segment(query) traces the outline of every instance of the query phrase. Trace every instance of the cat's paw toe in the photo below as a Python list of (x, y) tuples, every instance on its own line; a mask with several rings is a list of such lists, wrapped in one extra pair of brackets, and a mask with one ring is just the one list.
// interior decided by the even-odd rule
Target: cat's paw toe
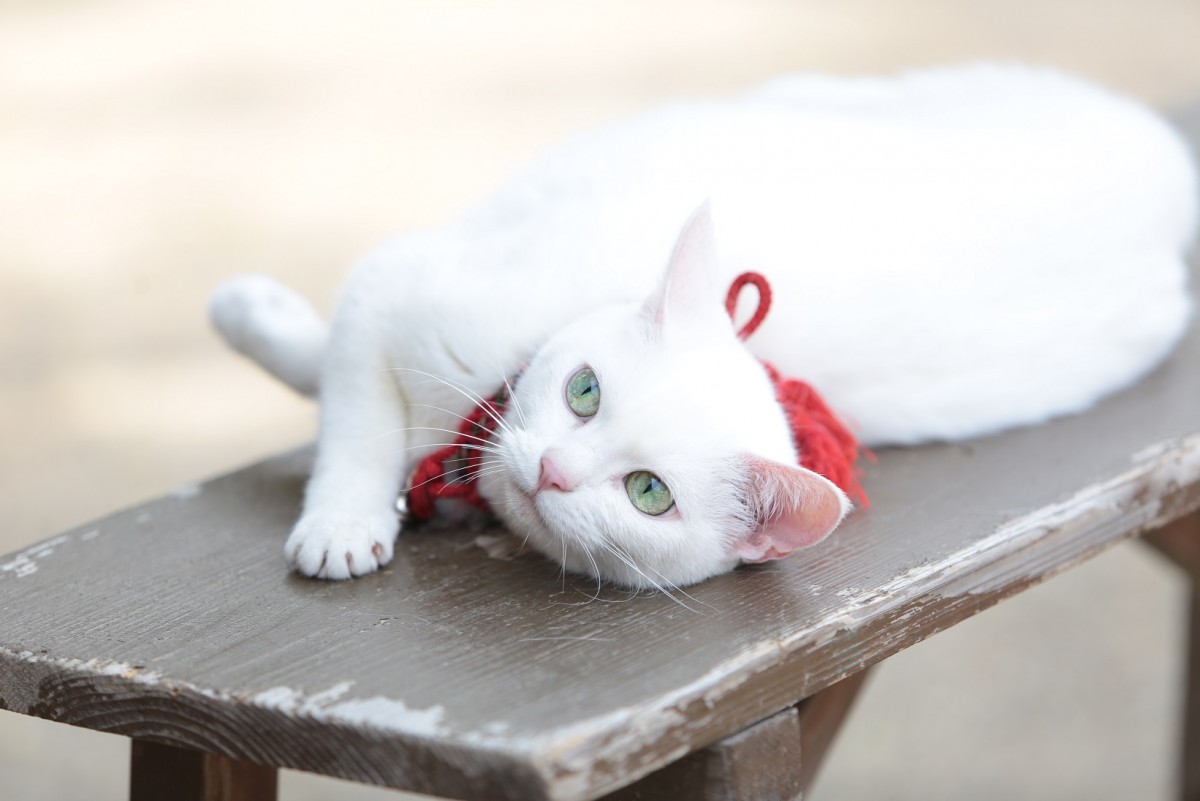
[(289, 566), (305, 575), (318, 578), (338, 580), (371, 573), (392, 560), (394, 541), (399, 529), (398, 519), (393, 515), (347, 516), (315, 514), (304, 516), (296, 525), (285, 544), (285, 553)]

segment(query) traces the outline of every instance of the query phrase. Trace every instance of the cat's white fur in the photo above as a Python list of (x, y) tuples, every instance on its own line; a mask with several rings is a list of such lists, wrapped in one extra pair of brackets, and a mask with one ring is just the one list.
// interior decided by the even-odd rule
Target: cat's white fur
[[(1130, 101), (1054, 71), (982, 65), (874, 80), (792, 76), (731, 100), (675, 104), (574, 140), (543, 158), (454, 224), (394, 239), (364, 259), (345, 288), (330, 333), (304, 300), (262, 276), (235, 279), (213, 298), (213, 320), (231, 344), (301, 391), (321, 390), (319, 453), (301, 517), (286, 545), (287, 559), (303, 574), (333, 578), (364, 574), (389, 561), (399, 524), (394, 499), (412, 465), (458, 428), (458, 418), (526, 364), (502, 430), (490, 444), (480, 489), (511, 528), (569, 569), (636, 586), (686, 585), (748, 561), (776, 558), (826, 535), (849, 507), (840, 490), (796, 465), (786, 425), (756, 356), (812, 383), (871, 445), (977, 436), (1079, 410), (1145, 373), (1167, 353), (1186, 326), (1190, 310), (1183, 259), (1196, 219), (1194, 171), (1185, 147), (1158, 117)], [(763, 327), (743, 347), (721, 307), (731, 277), (749, 269), (766, 274), (776, 301)], [(624, 476), (644, 468), (668, 484), (677, 506), (652, 518), (630, 505)], [(584, 364), (597, 371), (603, 400), (595, 418), (578, 418), (564, 404), (564, 383)], [(547, 463), (563, 480), (537, 488)], [(707, 197), (713, 202), (685, 227), (682, 222)]]

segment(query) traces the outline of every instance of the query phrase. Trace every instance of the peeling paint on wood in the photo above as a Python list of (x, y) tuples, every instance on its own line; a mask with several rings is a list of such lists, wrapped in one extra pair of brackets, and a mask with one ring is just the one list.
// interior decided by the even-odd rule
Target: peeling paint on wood
[(168, 493), (169, 497), (179, 500), (188, 500), (199, 496), (203, 490), (202, 485), (193, 483), (189, 483), (177, 487)]
[(8, 575), (18, 579), (29, 576), (37, 572), (39, 562), (53, 554), (55, 549), (68, 541), (69, 537), (64, 535), (43, 541), (3, 559), (0, 563), (0, 579)]

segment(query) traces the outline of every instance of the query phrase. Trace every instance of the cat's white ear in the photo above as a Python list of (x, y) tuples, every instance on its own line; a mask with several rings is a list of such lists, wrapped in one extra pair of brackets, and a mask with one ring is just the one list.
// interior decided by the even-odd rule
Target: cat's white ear
[(825, 477), (801, 467), (790, 466), (754, 456), (744, 458), (748, 501), (755, 518), (754, 526), (734, 544), (734, 552), (746, 563), (757, 563), (785, 557), (796, 550), (819, 542), (834, 530), (851, 508), (851, 504), (845, 493)]
[(645, 303), (644, 314), (656, 327), (683, 322), (726, 317), (722, 305), (723, 298), (717, 285), (717, 254), (710, 205), (707, 201), (689, 216), (676, 242), (665, 272), (657, 289)]

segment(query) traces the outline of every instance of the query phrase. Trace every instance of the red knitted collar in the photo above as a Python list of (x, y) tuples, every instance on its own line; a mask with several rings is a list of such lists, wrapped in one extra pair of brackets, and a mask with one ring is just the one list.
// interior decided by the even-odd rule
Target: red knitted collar
[[(856, 437), (809, 384), (798, 379), (782, 376), (774, 366), (765, 360), (760, 360), (775, 388), (776, 398), (782, 407), (791, 430), (800, 465), (827, 478), (863, 507), (869, 505), (869, 500), (859, 481), (859, 471), (855, 466), (861, 448)], [(753, 284), (757, 290), (759, 303), (751, 319), (736, 333), (743, 341), (754, 333), (764, 320), (772, 304), (772, 292), (766, 277), (756, 272), (745, 272), (735, 278), (726, 296), (726, 312), (733, 318), (739, 295), (746, 285)]]
[[(770, 362), (762, 361), (790, 426), (800, 465), (829, 479), (862, 506), (869, 502), (859, 481), (856, 463), (860, 449), (857, 440), (812, 387), (800, 380), (782, 376)], [(454, 442), (422, 459), (407, 481), (406, 515), (413, 521), (423, 521), (434, 517), (436, 499), (457, 498), (490, 512), (488, 504), (479, 494), (475, 477), (483, 466), (483, 453), (469, 445), (488, 440), (497, 428), (496, 418), (506, 412), (510, 387), (506, 385), (490, 398), (478, 404), (465, 419)], [(771, 306), (772, 292), (765, 277), (755, 272), (746, 272), (736, 277), (727, 294), (726, 311), (733, 317), (739, 295), (748, 284), (754, 284), (758, 294), (758, 304), (750, 320), (738, 330), (739, 339), (745, 340), (762, 324)]]

